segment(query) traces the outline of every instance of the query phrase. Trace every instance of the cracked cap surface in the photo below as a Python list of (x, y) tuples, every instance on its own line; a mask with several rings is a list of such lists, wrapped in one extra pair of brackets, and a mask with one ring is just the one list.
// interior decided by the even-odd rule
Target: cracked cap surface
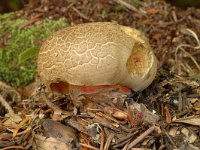
[(98, 22), (96, 23), (87, 23), (65, 28), (58, 31), (51, 36), (43, 43), (38, 56), (38, 72), (45, 85), (50, 89), (59, 91), (59, 88), (66, 85), (88, 86), (105, 85), (121, 85), (126, 86), (136, 91), (142, 90), (148, 86), (153, 80), (157, 71), (157, 61), (145, 36), (137, 30), (129, 27), (119, 25), (115, 23), (105, 22)]

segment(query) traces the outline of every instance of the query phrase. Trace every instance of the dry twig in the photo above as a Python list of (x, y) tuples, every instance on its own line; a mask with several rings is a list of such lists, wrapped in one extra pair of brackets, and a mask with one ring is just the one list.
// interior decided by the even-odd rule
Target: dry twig
[(41, 97), (42, 99), (48, 106), (49, 107), (53, 110), (55, 114), (61, 114), (63, 112), (59, 107), (55, 105), (50, 101), (48, 99), (45, 94), (46, 93), (41, 93)]
[(128, 143), (134, 135), (136, 135), (139, 131), (138, 130), (130, 134), (123, 138), (124, 137), (120, 138), (120, 140), (113, 146), (114, 148), (119, 147), (125, 144), (126, 143)]
[(177, 148), (174, 142), (166, 130), (162, 127), (162, 129), (164, 132), (166, 136), (167, 136), (171, 143), (174, 147), (175, 148)]
[(33, 24), (34, 23), (38, 22), (40, 20), (40, 16), (41, 17), (45, 14), (41, 13), (39, 14), (38, 14), (29, 20), (27, 21), (29, 22), (27, 22), (20, 27), (20, 29), (23, 29)]
[(1, 103), (4, 108), (5, 106), (5, 108), (8, 112), (9, 113), (14, 113), (14, 111), (7, 101), (5, 100), (1, 94), (0, 95), (0, 103)]
[(99, 149), (90, 145), (85, 144), (83, 143), (79, 143), (81, 146), (86, 147), (90, 149), (96, 150), (100, 150)]
[(27, 149), (21, 146), (9, 146), (4, 148), (0, 149), (2, 150), (6, 150), (15, 149), (21, 149), (25, 150)]
[(134, 122), (133, 115), (129, 106), (127, 102), (125, 104), (128, 112), (127, 115), (128, 120), (132, 126), (134, 126)]
[(104, 150), (108, 150), (111, 142), (114, 136), (114, 134), (112, 132), (108, 137), (108, 138), (105, 144)]
[(20, 128), (27, 122), (32, 118), (26, 117), (28, 118), (23, 119), (17, 126), (14, 130), (13, 133), (13, 138), (16, 136)]
[(12, 100), (13, 98), (16, 102), (20, 102), (21, 100), (21, 95), (12, 87), (1, 81), (0, 82), (0, 91), (1, 91), (6, 94), (8, 95), (9, 94), (12, 96)]
[(103, 150), (104, 144), (104, 137), (105, 135), (103, 129), (101, 133), (100, 132), (101, 140), (100, 150)]
[(142, 133), (142, 134), (129, 144), (128, 149), (130, 149), (134, 146), (140, 142), (147, 136), (154, 131), (158, 129), (157, 128), (154, 124), (153, 126), (149, 128), (149, 129)]
[(94, 22), (94, 20), (93, 19), (88, 17), (82, 13), (77, 9), (74, 7), (71, 8), (82, 18), (89, 21)]
[(114, 0), (115, 2), (133, 11), (138, 13), (138, 9), (132, 5), (122, 0)]

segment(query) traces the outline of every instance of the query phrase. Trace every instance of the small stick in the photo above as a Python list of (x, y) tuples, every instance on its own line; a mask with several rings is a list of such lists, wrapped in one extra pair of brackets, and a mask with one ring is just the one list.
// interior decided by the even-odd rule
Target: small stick
[(174, 142), (171, 138), (170, 136), (164, 128), (162, 128), (162, 129), (170, 141), (171, 143), (174, 147), (175, 148), (177, 148)]
[(133, 148), (130, 150), (151, 150), (153, 149), (141, 148)]
[(5, 100), (1, 94), (0, 95), (0, 103), (1, 103), (4, 108), (5, 106), (5, 109), (9, 112), (7, 113), (14, 114), (14, 111), (7, 101)]
[(101, 133), (100, 132), (101, 140), (100, 150), (103, 150), (104, 144), (104, 137), (105, 135), (103, 129)]
[(127, 142), (127, 141), (131, 139), (134, 135), (138, 133), (138, 131), (135, 131), (135, 132), (128, 135), (124, 137), (120, 138), (120, 139), (113, 147), (115, 148), (123, 145), (125, 141), (126, 144)]
[(13, 138), (16, 137), (17, 134), (21, 127), (32, 118), (26, 117), (28, 118), (23, 119), (17, 126), (14, 130), (13, 133)]
[[(113, 130), (114, 131), (118, 132), (121, 131), (117, 128), (113, 126), (107, 122), (102, 122), (104, 121), (97, 119), (99, 118), (94, 118), (93, 121), (94, 122), (99, 124), (105, 127)], [(96, 117), (96, 116), (95, 115), (95, 117)]]
[(142, 133), (142, 134), (129, 144), (128, 149), (128, 150), (132, 148), (134, 146), (140, 142), (147, 136), (155, 130), (157, 129), (155, 125), (153, 125), (153, 126), (149, 128), (149, 129)]
[(2, 92), (6, 94), (8, 94), (6, 93), (11, 94), (12, 98), (14, 97), (15, 98), (14, 96), (16, 95), (16, 100), (14, 100), (18, 102), (21, 101), (21, 95), (12, 87), (1, 81), (0, 82), (0, 90), (4, 91)]
[[(119, 145), (113, 146), (114, 148), (121, 147), (123, 146), (126, 147), (126, 145), (129, 145), (130, 144), (131, 138), (126, 140), (119, 144), (118, 144)], [(125, 146), (124, 145), (125, 145)]]
[(138, 12), (138, 9), (132, 5), (131, 5), (128, 3), (122, 0), (114, 0), (115, 2), (126, 7), (131, 10), (135, 12)]
[(111, 117), (100, 112), (95, 114), (101, 116), (102, 116), (108, 120), (110, 120), (114, 122), (120, 124), (118, 123), (120, 122), (115, 119)]
[(9, 146), (4, 148), (0, 149), (2, 150), (6, 150), (15, 149), (21, 149), (25, 150), (27, 149), (21, 146)]
[(71, 8), (78, 14), (78, 15), (84, 19), (89, 21), (94, 22), (94, 20), (93, 19), (86, 16), (77, 9), (74, 7)]
[(112, 132), (108, 137), (108, 138), (105, 144), (104, 150), (108, 150), (109, 147), (112, 139), (113, 139), (114, 135)]
[(172, 16), (175, 22), (177, 22), (178, 21), (177, 16), (175, 11), (172, 11)]
[(59, 107), (55, 105), (50, 101), (48, 99), (45, 94), (46, 93), (41, 93), (41, 97), (42, 99), (47, 105), (49, 107), (53, 110), (55, 114), (61, 114), (62, 112), (62, 111)]
[(99, 149), (90, 145), (89, 145), (82, 143), (78, 143), (82, 146), (90, 149), (96, 150), (100, 150)]
[(133, 115), (129, 106), (127, 102), (125, 104), (128, 112), (127, 115), (128, 120), (132, 126), (134, 126), (134, 122)]
[(32, 24), (33, 24), (39, 21), (39, 18), (43, 16), (43, 13), (41, 13), (35, 16), (29, 20), (27, 21), (29, 22), (27, 22), (20, 27), (20, 29), (23, 29), (31, 25)]
[(29, 127), (24, 130), (25, 131), (19, 132), (18, 132), (16, 136), (18, 136), (24, 134), (28, 132), (32, 129), (30, 125)]
[(127, 143), (126, 144), (123, 148), (122, 150), (127, 150), (128, 146), (130, 143), (130, 141)]
[(161, 145), (158, 149), (159, 150), (163, 150), (165, 147), (165, 145)]

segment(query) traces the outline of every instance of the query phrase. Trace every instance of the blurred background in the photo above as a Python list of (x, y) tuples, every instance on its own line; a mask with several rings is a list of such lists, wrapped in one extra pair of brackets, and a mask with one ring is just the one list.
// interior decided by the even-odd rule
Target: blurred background
[(1, 0), (0, 3), (0, 13), (5, 13), (14, 11), (22, 9), (27, 3), (28, 5), (29, 0)]
[[(1, 0), (0, 3), (0, 13), (3, 13), (10, 12), (22, 9), (25, 5), (29, 4), (34, 2), (35, 4), (34, 0)], [(190, 6), (195, 7), (200, 7), (200, 0), (166, 0), (167, 3), (171, 3), (172, 5), (185, 9), (183, 8), (192, 7)], [(144, 0), (125, 0), (130, 3), (134, 3), (136, 4), (143, 1)], [(36, 2), (36, 3), (40, 1), (46, 1), (44, 0), (35, 0)], [(89, 0), (92, 1), (96, 1), (94, 0)], [(99, 0), (95, 0), (97, 1)], [(107, 0), (103, 0), (105, 1)]]

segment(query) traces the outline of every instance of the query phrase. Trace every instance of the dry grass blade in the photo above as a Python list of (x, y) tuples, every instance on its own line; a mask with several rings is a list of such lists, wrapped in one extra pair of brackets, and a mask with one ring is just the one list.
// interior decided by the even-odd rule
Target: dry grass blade
[(196, 33), (190, 29), (186, 29), (181, 31), (186, 34), (191, 36), (192, 37), (196, 40), (197, 46), (193, 46), (188, 44), (181, 44), (176, 47), (174, 55), (175, 57), (175, 61), (178, 66), (177, 69), (178, 67), (178, 72), (180, 75), (182, 71), (184, 71), (188, 73), (189, 74), (194, 74), (194, 72), (191, 66), (186, 62), (184, 58), (186, 57), (190, 58), (190, 59), (194, 64), (196, 67), (199, 73), (200, 71), (200, 65), (199, 65), (197, 60), (196, 59), (192, 54), (194, 52), (190, 52), (190, 54), (187, 50), (187, 48), (191, 49), (196, 51), (196, 50), (200, 49), (200, 41)]
[[(182, 52), (183, 52), (191, 59), (198, 69), (200, 72), (200, 66), (199, 65), (193, 56), (184, 49), (183, 47), (192, 47), (190, 45), (186, 45), (182, 44), (184, 45), (179, 45), (176, 49), (175, 58), (177, 59), (174, 59), (178, 62), (177, 60), (178, 60), (177, 56), (178, 58), (177, 54), (180, 49)], [(194, 48), (193, 46), (192, 48)]]
[(182, 118), (178, 119), (174, 119), (173, 122), (182, 123), (190, 124), (193, 125), (200, 126), (200, 117), (198, 116), (192, 116), (190, 117)]
[(132, 5), (131, 5), (128, 3), (122, 0), (114, 0), (115, 2), (121, 5), (126, 7), (131, 10), (135, 12), (138, 12), (137, 8)]
[[(196, 33), (190, 29), (186, 28), (188, 29), (185, 29), (186, 32), (185, 33), (192, 36), (193, 37), (194, 37), (197, 43), (197, 46), (193, 48), (198, 49), (200, 48), (200, 41)], [(183, 30), (183, 32), (184, 32), (184, 31)]]

